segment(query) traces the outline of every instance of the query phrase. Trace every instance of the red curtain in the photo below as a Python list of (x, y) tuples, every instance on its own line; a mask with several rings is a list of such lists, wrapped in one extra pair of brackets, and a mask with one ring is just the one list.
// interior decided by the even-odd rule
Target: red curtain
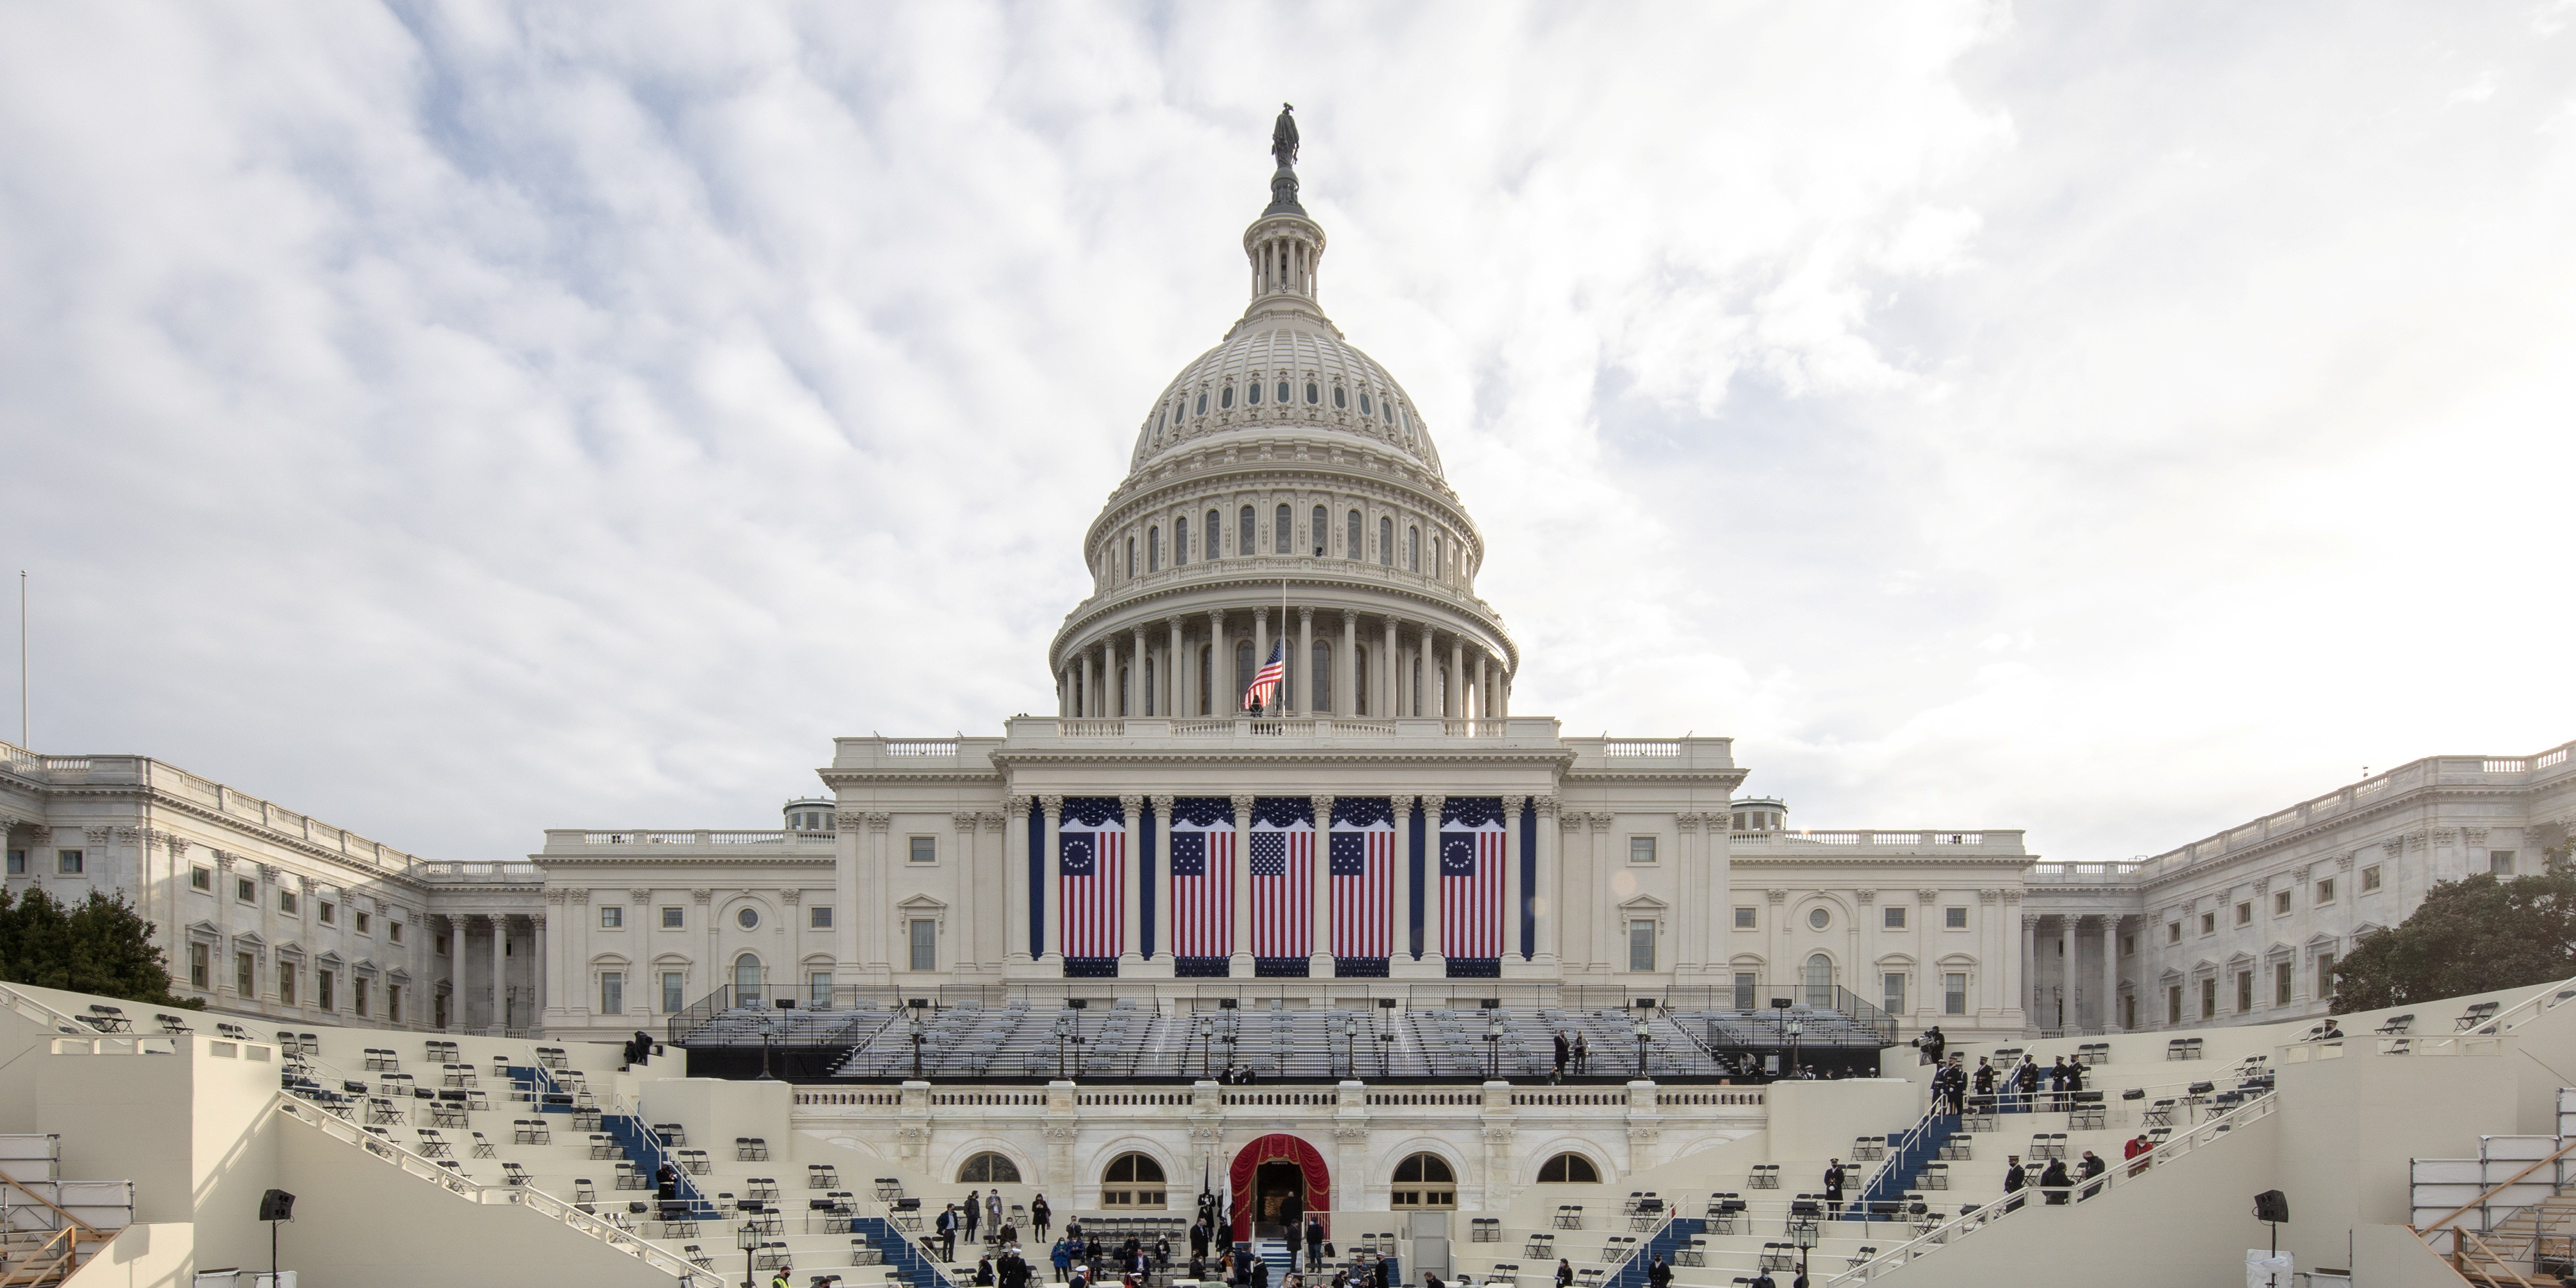
[(1291, 1162), (1300, 1168), (1304, 1184), (1301, 1200), (1308, 1213), (1320, 1215), (1329, 1211), (1329, 1175), (1322, 1156), (1316, 1148), (1294, 1135), (1274, 1134), (1260, 1137), (1247, 1144), (1234, 1158), (1229, 1170), (1232, 1201), (1232, 1238), (1237, 1241), (1249, 1241), (1252, 1232), (1253, 1180), (1260, 1164), (1275, 1162)]

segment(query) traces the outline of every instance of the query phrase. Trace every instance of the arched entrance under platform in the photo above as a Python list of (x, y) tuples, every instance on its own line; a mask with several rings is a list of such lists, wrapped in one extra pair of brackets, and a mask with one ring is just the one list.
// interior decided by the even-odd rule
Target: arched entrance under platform
[(1308, 1213), (1327, 1213), (1331, 1208), (1329, 1174), (1319, 1150), (1294, 1135), (1274, 1134), (1257, 1138), (1238, 1151), (1229, 1169), (1233, 1240), (1240, 1242), (1252, 1240), (1257, 1232), (1285, 1236), (1290, 1229), (1301, 1229)]

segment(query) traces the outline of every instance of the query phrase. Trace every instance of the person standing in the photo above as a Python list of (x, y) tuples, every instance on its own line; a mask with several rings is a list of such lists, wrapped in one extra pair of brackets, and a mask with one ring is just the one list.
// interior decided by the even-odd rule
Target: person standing
[(1319, 1217), (1310, 1216), (1305, 1224), (1304, 1233), (1307, 1267), (1308, 1271), (1320, 1271), (1322, 1267), (1322, 1251), (1325, 1238), (1325, 1231)]
[(2006, 1212), (2021, 1206), (2016, 1196), (2024, 1187), (2026, 1180), (2024, 1169), (2018, 1156), (2014, 1155), (2007, 1158), (2007, 1171), (2003, 1183)]
[(1658, 1255), (1654, 1259), (1647, 1273), (1649, 1288), (1669, 1288), (1672, 1277), (1671, 1269), (1662, 1256)]
[(2066, 1107), (2066, 1096), (2068, 1077), (2068, 1069), (2064, 1056), (2059, 1055), (2047, 1074), (2051, 1098), (2050, 1103), (2051, 1111), (2063, 1111)]
[[(2107, 1168), (2107, 1164), (2090, 1149), (2083, 1151), (2078, 1180), (2089, 1181), (2101, 1175)], [(2083, 1197), (2090, 1198), (2099, 1193), (2100, 1186), (2091, 1186), (2084, 1190)]]
[(1555, 1273), (1555, 1282), (1558, 1288), (1570, 1288), (1574, 1281), (1575, 1275), (1568, 1259), (1561, 1258)]
[(1990, 1063), (1988, 1057), (1980, 1057), (1979, 1065), (1974, 1075), (1972, 1084), (1976, 1095), (1980, 1097), (1993, 1097), (1996, 1089), (1997, 1075)]
[(1574, 1039), (1573, 1054), (1575, 1072), (1579, 1075), (1588, 1074), (1588, 1065), (1589, 1047), (1587, 1034), (1577, 1032)]
[(1937, 1065), (1942, 1062), (1946, 1051), (1946, 1037), (1937, 1024), (1928, 1028), (1922, 1037), (1923, 1049), (1929, 1063)]
[(1201, 1219), (1194, 1221), (1188, 1229), (1188, 1243), (1193, 1261), (1203, 1260), (1208, 1252), (1210, 1241), (1210, 1233), (1208, 1224), (1203, 1215)]
[(1829, 1213), (1839, 1214), (1842, 1207), (1845, 1179), (1845, 1171), (1838, 1158), (1831, 1159), (1823, 1174), (1823, 1185)]
[(1039, 1241), (1048, 1240), (1051, 1224), (1051, 1211), (1042, 1193), (1032, 1199), (1030, 1211), (1032, 1238)]
[(1554, 1039), (1554, 1081), (1561, 1081), (1566, 1073), (1571, 1051), (1571, 1044), (1565, 1030), (1559, 1028)]
[(997, 1187), (987, 1193), (986, 1204), (987, 1227), (999, 1233), (1003, 1226), (1003, 1204)]
[(2046, 1205), (2066, 1205), (2069, 1201), (2068, 1188), (2073, 1183), (2063, 1159), (2051, 1159), (2040, 1180), (2040, 1185), (2046, 1195)]
[(955, 1259), (955, 1245), (958, 1222), (957, 1207), (953, 1202), (945, 1205), (934, 1223), (936, 1233), (940, 1236), (942, 1247), (942, 1260), (953, 1263)]
[(976, 1235), (981, 1218), (983, 1205), (980, 1191), (971, 1190), (964, 1203), (961, 1216), (964, 1235), (970, 1246), (976, 1241)]

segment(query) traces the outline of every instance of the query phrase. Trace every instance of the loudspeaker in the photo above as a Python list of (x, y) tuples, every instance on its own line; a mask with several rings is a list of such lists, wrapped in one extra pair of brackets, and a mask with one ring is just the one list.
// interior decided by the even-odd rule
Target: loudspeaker
[(2280, 1190), (2269, 1190), (2255, 1196), (2255, 1215), (2258, 1220), (2275, 1223), (2289, 1223), (2290, 1217), (2286, 1195)]
[(283, 1221), (292, 1219), (292, 1209), (296, 1198), (293, 1194), (277, 1189), (269, 1189), (262, 1195), (257, 1219), (263, 1221)]

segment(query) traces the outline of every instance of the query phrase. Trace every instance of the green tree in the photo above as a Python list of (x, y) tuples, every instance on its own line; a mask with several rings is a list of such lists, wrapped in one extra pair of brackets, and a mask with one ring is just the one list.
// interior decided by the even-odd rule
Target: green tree
[(65, 905), (40, 888), (30, 888), (14, 899), (0, 891), (0, 980), (166, 1006), (202, 1009), (203, 1003), (174, 997), (162, 950), (151, 942), (156, 928), (137, 915), (120, 894), (112, 898), (93, 889), (82, 904)]
[(2435, 885), (2419, 908), (2399, 926), (2366, 936), (2335, 968), (2337, 991), (2332, 1012), (2343, 1014), (2560, 980), (2576, 975), (2576, 872), (2565, 840), (2553, 837), (2543, 874), (2505, 879), (2487, 873)]

